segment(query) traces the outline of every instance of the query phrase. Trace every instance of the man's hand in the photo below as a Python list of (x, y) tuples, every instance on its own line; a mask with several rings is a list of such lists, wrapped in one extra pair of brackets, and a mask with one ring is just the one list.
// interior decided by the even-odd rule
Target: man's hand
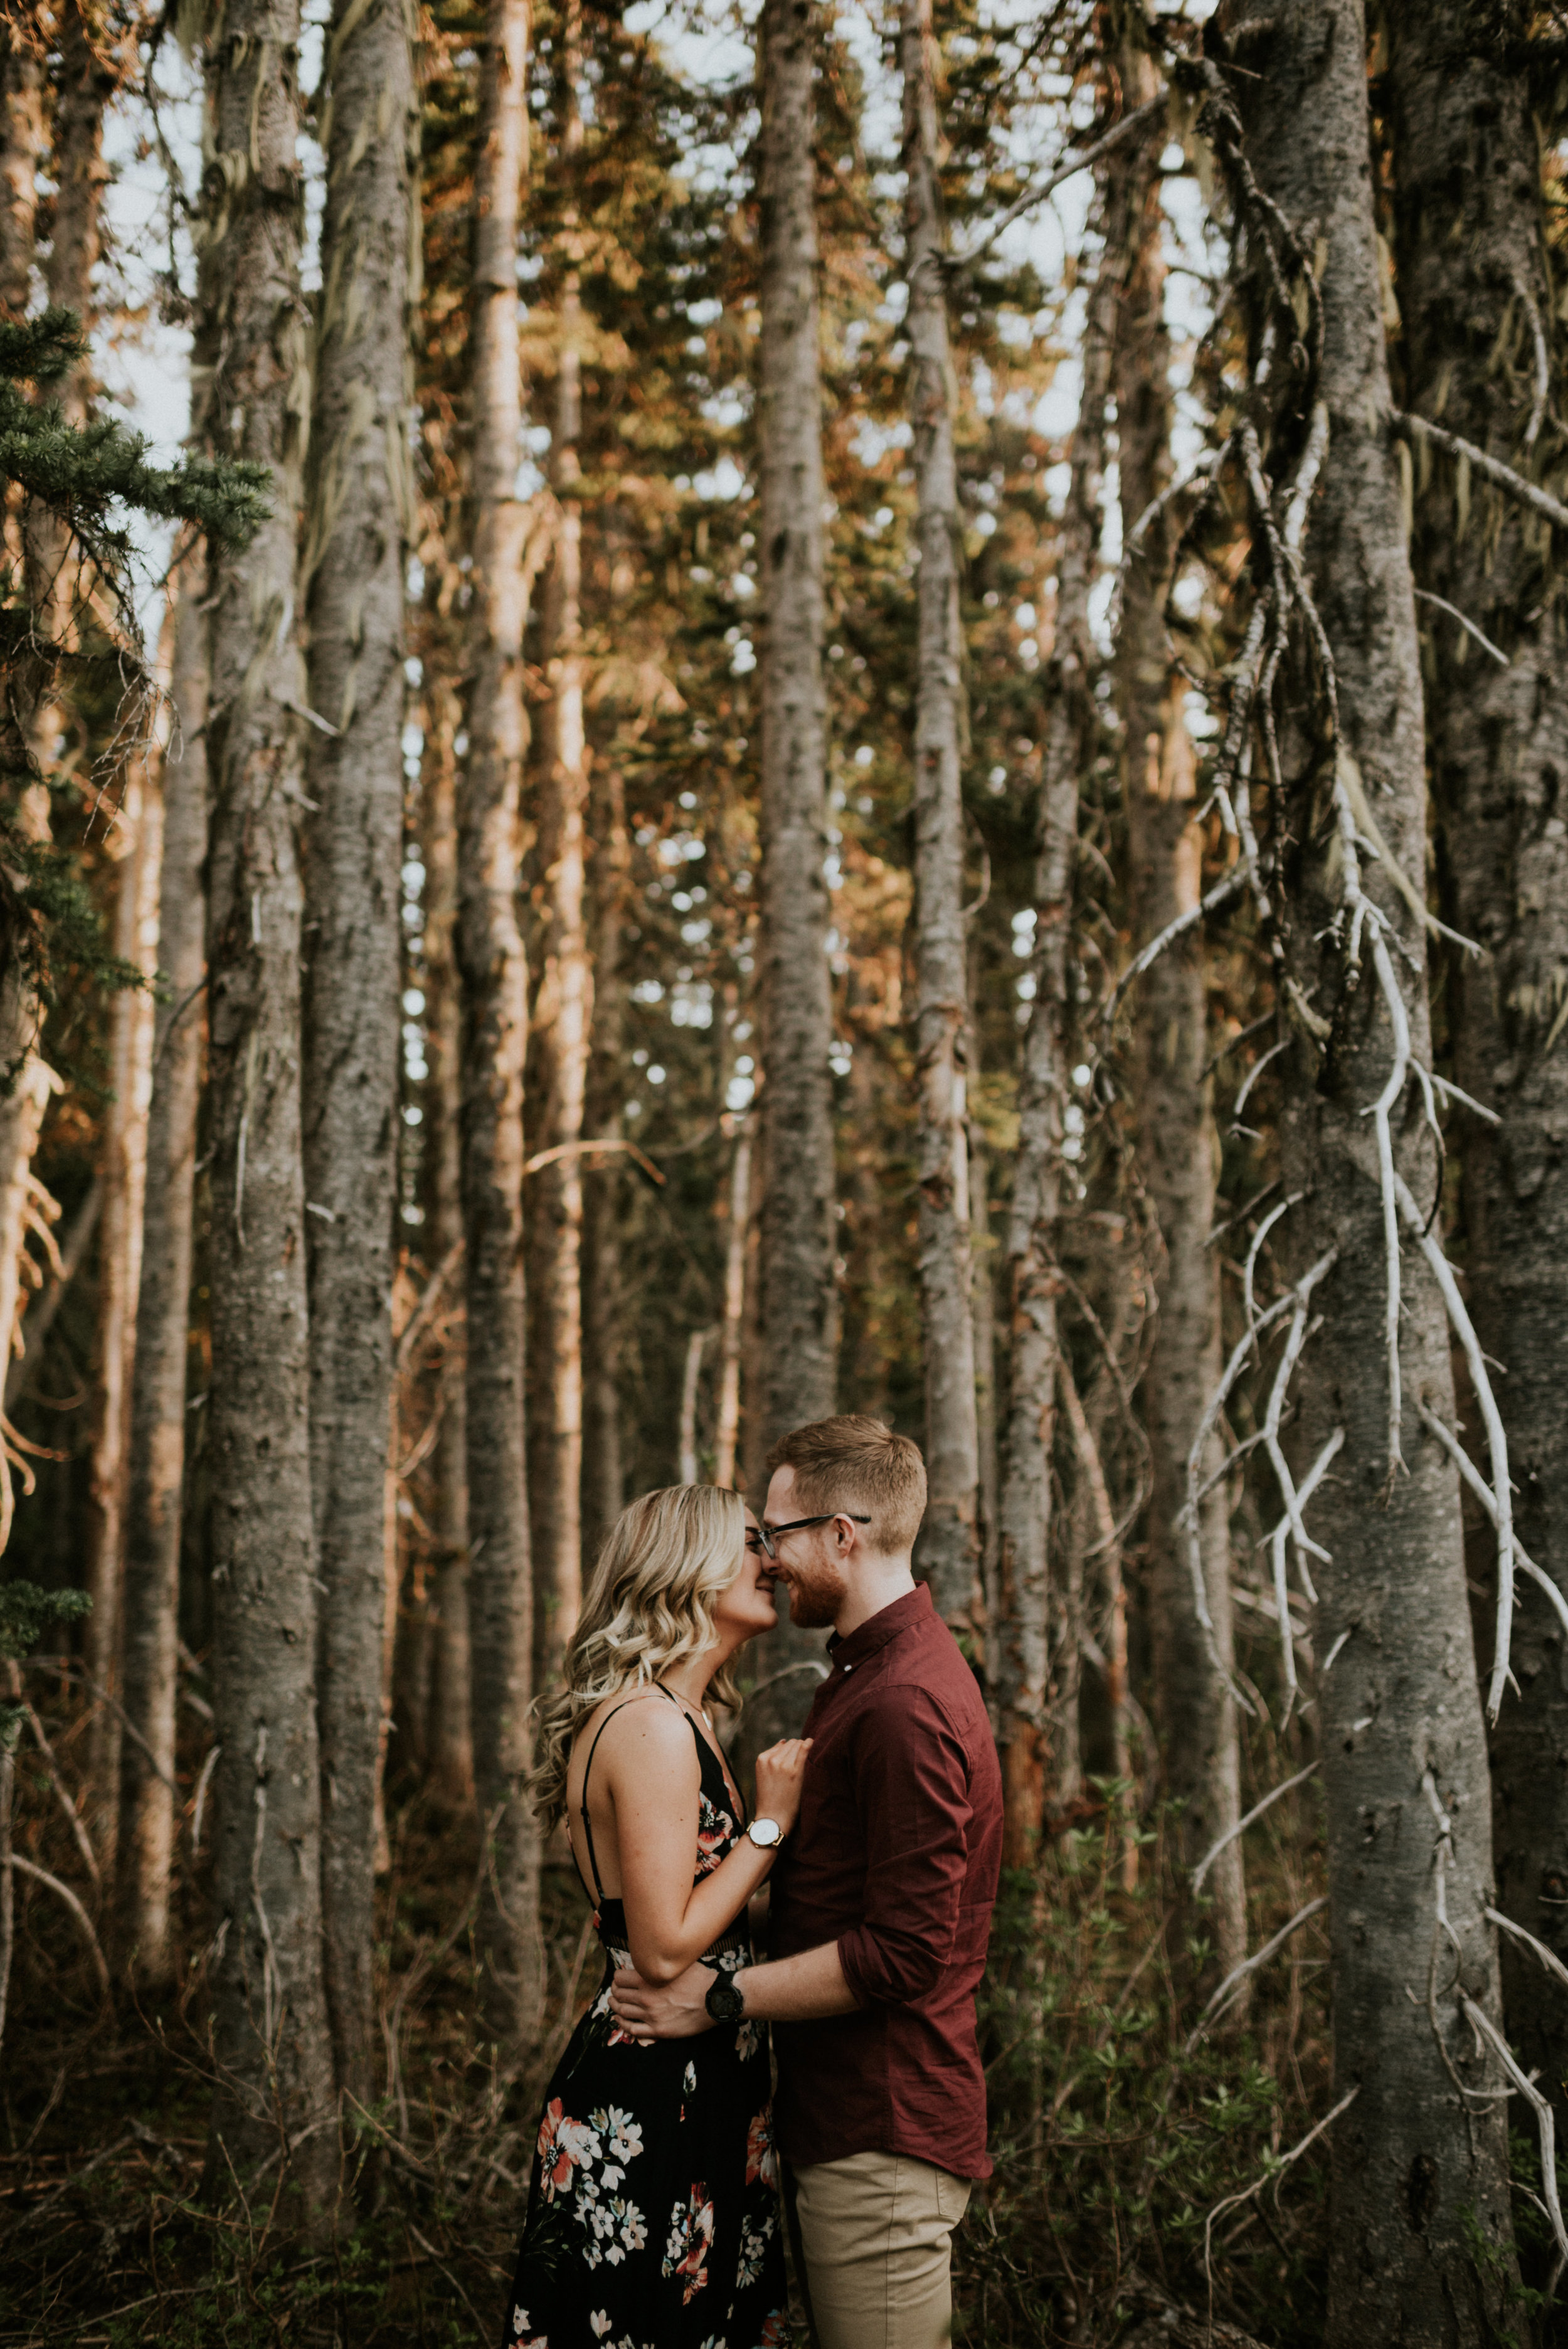
[(619, 2026), (642, 2041), (676, 2039), (698, 2035), (717, 2026), (706, 2009), (706, 1998), (716, 1979), (715, 1969), (697, 1961), (667, 1986), (650, 1985), (630, 1966), (616, 1971), (611, 1992), (611, 2010)]

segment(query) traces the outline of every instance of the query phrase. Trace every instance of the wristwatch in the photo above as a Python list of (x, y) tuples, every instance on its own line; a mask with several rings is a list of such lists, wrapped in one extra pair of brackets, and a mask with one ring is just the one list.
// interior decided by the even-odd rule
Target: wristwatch
[(786, 1832), (776, 1820), (767, 1817), (759, 1817), (751, 1820), (746, 1830), (747, 1837), (759, 1848), (775, 1849), (782, 1845)]
[(705, 2003), (707, 2013), (719, 2023), (738, 2022), (745, 2017), (745, 1999), (733, 1975), (721, 1971), (717, 1973), (715, 1981), (706, 1995)]

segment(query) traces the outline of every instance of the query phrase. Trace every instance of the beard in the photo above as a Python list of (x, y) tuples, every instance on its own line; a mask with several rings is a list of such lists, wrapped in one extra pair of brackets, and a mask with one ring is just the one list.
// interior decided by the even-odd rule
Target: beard
[(789, 1621), (798, 1629), (819, 1630), (831, 1627), (847, 1591), (847, 1581), (841, 1569), (831, 1561), (814, 1559), (808, 1565), (795, 1568), (788, 1584)]

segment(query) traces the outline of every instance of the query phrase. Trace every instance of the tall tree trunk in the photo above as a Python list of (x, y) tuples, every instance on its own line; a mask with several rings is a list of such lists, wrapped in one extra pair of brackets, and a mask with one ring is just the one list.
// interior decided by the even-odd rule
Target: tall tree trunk
[[(1389, 878), (1390, 859), (1418, 885), (1426, 860), (1424, 718), (1413, 595), (1393, 444), (1370, 163), (1365, 26), (1359, 0), (1276, 0), (1249, 32), (1241, 5), (1223, 10), (1217, 31), (1245, 66), (1233, 84), (1257, 183), (1303, 237), (1323, 296), (1323, 343), (1315, 386), (1328, 435), (1306, 544), (1306, 574), (1336, 673), (1341, 755), (1355, 761), (1386, 852), (1361, 868), (1399, 958), (1362, 929), (1367, 964), (1386, 954), (1389, 980), (1346, 972), (1345, 826), (1320, 818), (1323, 793), (1348, 789), (1338, 765), (1326, 778), (1309, 646), (1299, 640), (1284, 749), (1287, 836), (1278, 840), (1285, 978), (1328, 1029), (1320, 1060), (1300, 1027), (1286, 1060), (1281, 1152), (1286, 1194), (1305, 1195), (1278, 1234), (1300, 1270), (1338, 1251), (1309, 1300), (1324, 1320), (1305, 1356), (1299, 1428), (1302, 1459), (1315, 1461), (1336, 1426), (1346, 1440), (1314, 1508), (1316, 1655), (1336, 1657), (1317, 1692), (1329, 1862), (1336, 2100), (1356, 2094), (1333, 2130), (1326, 2341), (1331, 2348), (1489, 2340), (1511, 2239), (1504, 2106), (1455, 2096), (1500, 2081), (1459, 2008), (1460, 1988), (1483, 2010), (1497, 2008), (1488, 1764), (1474, 1663), (1455, 1469), (1417, 1415), (1419, 1402), (1452, 1424), (1449, 1337), (1439, 1288), (1418, 1248), (1406, 1250), (1396, 1343), (1403, 1401), (1398, 1474), (1390, 1456), (1385, 1228), (1368, 1112), (1398, 1062), (1385, 984), (1404, 988), (1411, 1051), (1429, 1054), (1424, 926)], [(1418, 1105), (1391, 1135), (1395, 1166), (1417, 1200), (1430, 1202), (1439, 1173)], [(1261, 320), (1275, 297), (1254, 243), (1245, 279)], [(1305, 418), (1281, 416), (1272, 457), (1310, 446)], [(1477, 2227), (1500, 2256), (1497, 2273), (1481, 2274), (1469, 2239)]]
[(469, 755), (459, 795), (458, 955), (464, 1000), (463, 1179), (467, 1286), (467, 1425), (474, 1767), (482, 1828), (493, 1847), (480, 1922), (494, 2035), (513, 2046), (534, 2029), (543, 1986), (539, 1918), (540, 1842), (521, 1782), (530, 1762), (532, 1590), (523, 1416), (526, 1313), (522, 1220), (523, 1087), (527, 1039), (527, 968), (516, 912), (521, 792), (526, 738), (521, 647), (531, 585), (526, 511), (515, 493), (521, 447), (521, 388), (516, 266), (521, 196), (527, 161), (528, 0), (490, 0), (480, 77), (470, 358), (471, 489), (474, 509), (469, 618)]
[(44, 150), (43, 104), (44, 57), (42, 39), (30, 40), (23, 24), (11, 18), (0, 31), (0, 305), (15, 316), (27, 310), (36, 249), (36, 178)]
[[(815, 174), (817, 12), (812, 0), (765, 0), (758, 29), (758, 81), (762, 95), (760, 193), (761, 344), (758, 383), (761, 502), (761, 585), (766, 616), (761, 681), (761, 905), (758, 943), (761, 1069), (757, 1315), (769, 1340), (760, 1351), (761, 1392), (747, 1386), (748, 1487), (752, 1506), (761, 1510), (760, 1456), (791, 1427), (828, 1416), (835, 1410), (837, 1322), (834, 1253), (830, 981), (827, 952), (826, 703), (823, 667), (824, 499)], [(751, 1752), (799, 1729), (816, 1684), (811, 1674), (790, 1669), (815, 1655), (820, 1641), (784, 1620), (757, 1649), (758, 1681), (770, 1682), (746, 1715), (746, 1744)]]
[[(583, 1266), (583, 1552), (590, 1567), (624, 1506), (624, 1488), (619, 1391), (620, 1327), (624, 1303), (620, 1276), (619, 1231), (624, 1199), (624, 1155), (616, 1151), (590, 1164), (585, 1177)], [(599, 761), (593, 781), (593, 1022), (585, 1123), (593, 1139), (619, 1139), (624, 1095), (624, 980), (619, 965), (629, 858), (623, 774), (611, 761)]]
[(902, 0), (903, 162), (907, 177), (904, 215), (911, 409), (918, 506), (918, 626), (913, 793), (916, 844), (916, 1014), (919, 1058), (919, 1265), (923, 1321), (928, 1502), (920, 1557), (938, 1610), (963, 1641), (974, 1646), (979, 1587), (978, 1463), (966, 1136), (966, 960), (964, 904), (964, 812), (961, 789), (962, 659), (958, 568), (962, 543), (954, 429), (954, 381), (945, 295), (946, 237), (939, 176), (932, 0)]
[[(1202, 1505), (1200, 1544), (1212, 1636), (1198, 1619), (1184, 1525), (1188, 1457), (1222, 1372), (1221, 1258), (1210, 1243), (1221, 1152), (1209, 1080), (1204, 946), (1196, 927), (1150, 968), (1135, 994), (1134, 1088), (1140, 1167), (1164, 1244), (1165, 1268), (1142, 1390), (1151, 1465), (1147, 1519), (1156, 1717), (1165, 1790), (1181, 1806), (1174, 1839), (1181, 1882), (1241, 1814), (1236, 1709), (1227, 1679), (1233, 1658), (1228, 1486), (1220, 1481)], [(1201, 893), (1202, 839), (1192, 821), (1195, 764), (1182, 719), (1182, 686), (1171, 663), (1163, 613), (1172, 551), (1157, 530), (1147, 532), (1123, 578), (1113, 675), (1121, 730), (1122, 800), (1129, 833), (1131, 923), (1140, 945), (1194, 907)], [(1162, 128), (1119, 167), (1128, 191), (1129, 264), (1114, 329), (1119, 499), (1123, 543), (1171, 480), (1170, 347), (1163, 316), (1162, 207), (1156, 163)], [(1220, 1972), (1226, 1973), (1246, 1954), (1243, 1853), (1239, 1838), (1213, 1863), (1212, 1940)], [(1154, 78), (1147, 58), (1133, 53), (1123, 65), (1124, 98), (1129, 109), (1147, 101)], [(1205, 1481), (1222, 1457), (1216, 1432), (1202, 1462)]]
[(417, 220), (412, 188), (416, 109), (411, 19), (402, 0), (336, 0), (327, 37), (323, 139), (327, 170), (303, 581), (310, 625), (308, 796), (315, 804), (304, 836), (307, 961), (303, 1090), (311, 1321), (311, 1479), (320, 1581), (323, 1925), (328, 1996), (338, 2083), (368, 2102), (373, 2018), (375, 1813), (381, 1749), (387, 1474), (392, 1380), (391, 1296), (398, 1152), (399, 942), (405, 572), (414, 494), (408, 450), (408, 336)]
[[(118, 1707), (127, 1392), (139, 1240), (141, 1105), (132, 1100), (132, 1065), (145, 1000), (121, 995), (110, 1012), (113, 1100), (106, 1112), (101, 1143), (105, 1185), (98, 1247), (99, 1272), (84, 1581), (93, 1602), (85, 1627), (85, 1661), (99, 1692), (89, 1729), (88, 1771), (95, 1833), (107, 1874), (112, 1877), (120, 1729)], [(66, 0), (59, 17), (60, 64), (53, 122), (53, 160), (57, 190), (45, 279), (49, 302), (70, 308), (89, 330), (94, 314), (93, 273), (99, 255), (101, 195), (107, 174), (102, 160), (103, 112), (114, 78), (96, 56), (77, 0)], [(75, 638), (77, 584), (68, 530), (57, 517), (36, 505), (27, 521), (33, 568), (54, 641), (67, 644)], [(129, 953), (136, 930), (137, 821), (127, 823), (116, 926), (116, 951)], [(92, 391), (90, 369), (85, 360), (73, 368), (57, 394), (66, 419), (79, 428), (88, 420)], [(57, 682), (34, 722), (39, 755), (48, 762), (60, 719)], [(139, 800), (139, 779), (125, 788)]]
[(1070, 1061), (1069, 957), (1077, 854), (1079, 780), (1092, 764), (1099, 726), (1089, 607), (1101, 528), (1107, 403), (1110, 386), (1115, 303), (1125, 262), (1126, 205), (1114, 195), (1106, 205), (1102, 258), (1086, 318), (1080, 407), (1072, 446), (1068, 495), (1058, 543), (1053, 650), (1046, 682), (1046, 709), (1037, 827), (1032, 999), (1023, 1040), (1019, 1091), (1019, 1134), (1007, 1237), (1011, 1361), (1000, 1500), (1003, 1633), (998, 1643), (998, 1709), (1005, 1793), (1005, 1841), (1008, 1866), (1031, 1865), (1045, 1816), (1053, 1769), (1070, 1785), (1076, 1774), (1076, 1599), (1064, 1588), (1055, 1644), (1069, 1685), (1054, 1707), (1075, 1747), (1071, 1755), (1053, 1755), (1050, 1750), (1054, 1450), (1058, 1390), (1057, 1235)]
[(583, 1343), (581, 1268), (583, 1205), (582, 1154), (593, 988), (586, 928), (585, 870), (588, 757), (584, 729), (585, 663), (581, 617), (582, 521), (580, 467), (582, 313), (577, 260), (581, 243), (575, 193), (583, 139), (578, 85), (583, 67), (581, 0), (568, 0), (562, 22), (561, 168), (563, 191), (559, 345), (551, 478), (561, 512), (542, 600), (542, 636), (547, 693), (542, 715), (538, 823), (546, 906), (543, 965), (535, 1007), (533, 1046), (542, 1108), (540, 1147), (564, 1153), (532, 1176), (531, 1247), (536, 1408), (530, 1475), (534, 1544), (536, 1686), (554, 1687), (577, 1621), (582, 1581)]
[(998, 1446), (994, 1241), (990, 1226), (988, 1154), (984, 1136), (972, 1118), (966, 1134), (972, 1230), (973, 1272), (972, 1308), (975, 1371), (985, 1668), (986, 1691), (994, 1723), (1002, 1613), (1000, 1575), (1000, 1462)]
[[(1509, 500), (1476, 482), (1471, 511), (1457, 510), (1455, 468), (1441, 462), (1416, 499), (1415, 570), (1427, 589), (1458, 608), (1509, 657), (1504, 669), (1435, 605), (1424, 606), (1429, 750), (1453, 924), (1489, 950), (1484, 961), (1454, 957), (1454, 1039), (1459, 1081), (1501, 1117), (1501, 1127), (1465, 1120), (1462, 1163), (1470, 1301), (1482, 1344), (1509, 1369), (1498, 1390), (1517, 1491), (1514, 1524), (1529, 1554), (1568, 1594), (1568, 1521), (1558, 1501), (1568, 1479), (1568, 1432), (1561, 1404), (1568, 1366), (1568, 1055), (1561, 1049), (1562, 1005), (1568, 997), (1568, 849), (1559, 801), (1568, 761), (1568, 641), (1541, 527)], [(1504, 23), (1524, 38), (1522, 15), (1451, 0), (1387, 18), (1398, 259), (1408, 406), (1537, 479), (1553, 441), (1539, 404), (1560, 383), (1547, 224), (1527, 69), (1498, 40)], [(1520, 1694), (1506, 1701), (1491, 1741), (1499, 1908), (1568, 1960), (1568, 1689), (1558, 1616), (1522, 1577), (1511, 1650)], [(1561, 2111), (1568, 2075), (1568, 1991), (1506, 1937), (1501, 1950), (1508, 2034)]]
[(300, 1091), (300, 969), (303, 911), (294, 812), (304, 795), (295, 706), (305, 702), (304, 667), (289, 629), (298, 594), (295, 547), (310, 322), (298, 275), (304, 194), (298, 159), (297, 0), (231, 0), (208, 61), (208, 209), (201, 227), (198, 430), (211, 453), (259, 460), (273, 470), (272, 512), (244, 554), (213, 551), (208, 750), (212, 787), (208, 932), (211, 1202), (210, 1443), (214, 1487), (211, 1520), (217, 1822), (212, 1892), (220, 1930), (211, 1972), (217, 2080), (210, 2162), (214, 2183), (282, 2156), (307, 2204), (326, 2203), (336, 2177), (332, 2054), (322, 1968), (319, 1776), (315, 1700), (317, 1618), (309, 1452), (309, 1368)]
[[(101, 1136), (95, 1386), (89, 1460), (86, 1583), (95, 1601), (88, 1620), (87, 1663), (101, 1694), (93, 1714), (88, 1768), (96, 1836), (106, 1881), (115, 1878), (121, 1763), (122, 1604), (138, 1305), (142, 1252), (155, 1004), (150, 986), (160, 966), (159, 915), (163, 841), (162, 769), (165, 743), (158, 738), (136, 759), (125, 780), (116, 829), (122, 836), (115, 920), (115, 953), (143, 974), (145, 988), (121, 989), (113, 1002), (110, 1021), (111, 1099), (105, 1111)], [(177, 613), (172, 596), (166, 609), (158, 667), (160, 688), (168, 689)]]
[[(427, 1263), (431, 1270), (461, 1256), (464, 1234), (461, 1182), (462, 1038), (455, 942), (458, 901), (456, 740), (459, 713), (457, 686), (438, 663), (432, 647), (425, 657), (424, 822), (426, 1030), (430, 1067), (428, 1117)], [(474, 1789), (471, 1721), (464, 1336), (460, 1332), (447, 1350), (440, 1371), (442, 1412), (433, 1464), (436, 1572), (432, 1599), (433, 1636), (427, 1753), (430, 1782), (437, 1796), (454, 1808), (471, 1803)], [(452, 1294), (462, 1295), (461, 1275), (454, 1268)]]
[(162, 762), (163, 848), (159, 920), (159, 955), (166, 993), (157, 1007), (146, 1149), (146, 1180), (129, 1452), (123, 1651), (123, 1703), (133, 1733), (122, 1742), (119, 1843), (122, 1938), (143, 1981), (159, 1987), (172, 1979), (169, 1884), (173, 1853), (179, 1588), (196, 1133), (205, 1029), (205, 863), (207, 844), (207, 620), (200, 606), (206, 563), (192, 551), (175, 573), (171, 736)]
[(734, 1486), (739, 1430), (740, 1380), (744, 1327), (745, 1280), (751, 1186), (752, 1144), (750, 1124), (743, 1116), (737, 1125), (731, 1166), (727, 1233), (723, 1317), (719, 1335), (719, 1370), (716, 1427), (714, 1483), (721, 1488)]

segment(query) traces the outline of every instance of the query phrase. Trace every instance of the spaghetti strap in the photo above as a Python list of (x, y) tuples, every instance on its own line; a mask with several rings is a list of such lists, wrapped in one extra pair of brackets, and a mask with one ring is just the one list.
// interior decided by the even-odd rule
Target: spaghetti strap
[[(599, 1869), (587, 1798), (590, 1775), (599, 1742), (610, 1723), (619, 1712), (640, 1701), (645, 1692), (639, 1692), (611, 1709), (600, 1724), (588, 1754), (580, 1796), (579, 1807), (587, 1854), (593, 1878), (593, 1898), (601, 1903), (605, 1898)], [(680, 1709), (677, 1699), (659, 1682), (655, 1681), (649, 1684)]]

